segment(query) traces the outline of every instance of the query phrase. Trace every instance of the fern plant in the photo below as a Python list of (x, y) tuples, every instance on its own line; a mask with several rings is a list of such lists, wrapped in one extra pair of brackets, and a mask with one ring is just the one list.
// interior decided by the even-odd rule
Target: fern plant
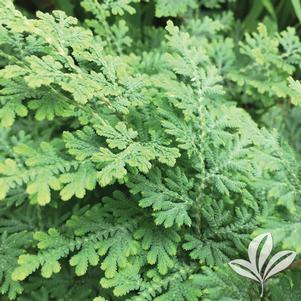
[[(267, 112), (267, 107), (291, 100), (297, 106), (300, 101), (299, 83), (287, 78), (297, 73), (300, 62), (300, 40), (292, 27), (279, 34), (268, 31), (267, 25), (259, 24), (257, 33), (249, 33), (238, 43), (232, 36), (236, 25), (232, 10), (222, 11), (235, 6), (233, 1), (180, 1), (158, 0), (147, 3), (129, 0), (105, 1), (82, 0), (79, 8), (77, 1), (56, 1), (58, 10), (36, 13), (36, 17), (27, 16), (15, 7), (11, 0), (0, 0), (0, 140), (0, 235), (0, 290), (3, 300), (112, 300), (155, 301), (238, 300), (255, 300), (259, 288), (235, 275), (225, 264), (238, 256), (244, 256), (253, 233), (270, 229), (278, 243), (300, 252), (297, 238), (301, 231), (291, 231), (299, 223), (300, 205), (300, 171), (294, 150), (284, 142), (288, 138), (261, 127), (265, 117), (258, 117), (258, 112)], [(276, 300), (278, 282), (284, 287), (293, 286), (292, 299), (300, 292), (288, 279), (298, 283), (298, 271), (293, 269), (280, 278), (270, 282), (265, 300)], [(167, 23), (162, 26), (151, 26), (145, 15), (145, 7), (151, 10), (155, 20)], [(80, 21), (75, 17), (66, 15), (78, 10)], [(255, 105), (249, 112), (245, 109), (248, 104)]]

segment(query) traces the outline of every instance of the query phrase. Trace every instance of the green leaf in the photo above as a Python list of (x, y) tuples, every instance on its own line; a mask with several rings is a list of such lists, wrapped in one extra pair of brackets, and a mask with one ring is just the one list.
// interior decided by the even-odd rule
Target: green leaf
[(196, 8), (197, 4), (195, 0), (182, 0), (184, 1), (178, 0), (173, 1), (171, 0), (156, 0), (156, 16), (159, 17), (167, 17), (169, 16), (174, 17), (183, 14), (190, 8)]
[(99, 257), (96, 251), (99, 246), (99, 244), (95, 244), (95, 242), (92, 242), (85, 244), (85, 246), (75, 255), (71, 257), (70, 261), (69, 261), (71, 266), (76, 266), (75, 271), (76, 275), (81, 276), (83, 276), (87, 271), (88, 265), (95, 266), (97, 265), (99, 261)]
[(192, 204), (192, 201), (189, 196), (189, 188), (192, 187), (193, 182), (188, 179), (180, 169), (173, 170), (169, 170), (167, 174), (168, 178), (162, 179), (162, 175), (159, 169), (155, 169), (150, 173), (148, 178), (139, 175), (130, 178), (131, 193), (136, 193), (141, 192), (142, 196), (141, 201), (140, 199), (139, 204), (142, 208), (153, 207), (153, 214), (156, 224), (163, 225), (167, 228), (174, 226), (175, 224), (180, 227), (184, 225), (191, 226), (191, 219), (188, 213), (188, 211)]
[(293, 7), (297, 17), (298, 18), (300, 23), (301, 23), (301, 6), (300, 1), (296, 0), (291, 0)]
[(127, 129), (126, 124), (122, 122), (118, 122), (114, 128), (108, 124), (106, 124), (102, 126), (97, 128), (97, 131), (96, 129), (98, 135), (103, 136), (107, 138), (106, 140), (110, 148), (117, 148), (121, 150), (125, 149), (129, 144), (133, 143), (133, 139), (137, 137), (138, 133), (135, 131), (131, 129)]
[(106, 279), (108, 278), (102, 278), (100, 282), (101, 286), (105, 288), (114, 288), (113, 292), (115, 296), (120, 297), (118, 296), (123, 296), (127, 294), (131, 291), (135, 291), (136, 290), (140, 287), (142, 280), (138, 272), (139, 272), (139, 266), (135, 265), (128, 264), (122, 271), (117, 274), (112, 278)]
[(152, 265), (157, 264), (158, 269), (161, 274), (166, 274), (170, 268), (172, 268), (174, 264), (172, 258), (172, 257), (176, 255), (177, 248), (176, 247), (176, 243), (180, 242), (180, 237), (177, 232), (171, 229), (149, 228), (142, 228), (137, 230), (135, 234), (135, 239), (142, 239), (142, 248), (147, 250), (147, 259), (148, 263)]
[(76, 172), (72, 173), (67, 173), (63, 174), (60, 178), (60, 183), (67, 184), (60, 192), (61, 199), (65, 201), (68, 200), (73, 196), (75, 196), (78, 198), (82, 198), (86, 195), (86, 190), (92, 190), (95, 188), (97, 180), (96, 171), (90, 163), (83, 163)]

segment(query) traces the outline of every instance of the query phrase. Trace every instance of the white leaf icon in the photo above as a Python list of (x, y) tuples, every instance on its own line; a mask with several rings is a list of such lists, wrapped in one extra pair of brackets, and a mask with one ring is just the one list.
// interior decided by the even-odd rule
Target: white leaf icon
[[(264, 276), (264, 280), (266, 280), (273, 276), (274, 275), (288, 267), (294, 260), (297, 254), (295, 252), (289, 251), (281, 251), (273, 256), (270, 261), (266, 268), (265, 274)], [(277, 264), (269, 271), (269, 268), (277, 261), (282, 257), (286, 257), (284, 259)]]
[(267, 259), (271, 253), (273, 247), (273, 243), (272, 236), (270, 233), (267, 233), (266, 237), (266, 241), (265, 241), (260, 254), (259, 258), (258, 269), (259, 273), (261, 272), (262, 268), (265, 263)]
[[(249, 245), (248, 250), (249, 261), (241, 259), (237, 259), (229, 262), (230, 267), (237, 273), (242, 276), (249, 278), (258, 282), (261, 284), (261, 293), (260, 297), (263, 298), (264, 282), (274, 275), (288, 267), (294, 260), (296, 256), (296, 253), (292, 251), (283, 251), (279, 252), (273, 256), (267, 264), (263, 273), (262, 270), (270, 255), (273, 247), (273, 241), (271, 233), (265, 233), (260, 235), (253, 239)], [(263, 241), (263, 244), (259, 255), (258, 256), (259, 246)]]
[[(249, 262), (245, 260), (239, 259), (238, 259), (230, 262), (229, 263), (230, 266), (234, 271), (243, 276), (249, 278), (258, 282), (261, 283), (261, 279), (259, 279), (252, 274), (251, 272), (253, 269), (253, 268)], [(241, 268), (240, 266), (242, 266), (246, 269)], [(246, 270), (247, 268), (250, 272)]]
[(264, 238), (267, 238), (263, 247), (261, 253), (259, 257), (259, 271), (261, 270), (262, 266), (267, 258), (269, 256), (272, 249), (272, 237), (270, 233), (265, 233), (263, 234), (258, 236), (254, 239), (253, 239), (249, 245), (248, 252), (248, 254), (251, 264), (257, 267), (256, 263), (257, 251), (260, 244), (262, 242)]

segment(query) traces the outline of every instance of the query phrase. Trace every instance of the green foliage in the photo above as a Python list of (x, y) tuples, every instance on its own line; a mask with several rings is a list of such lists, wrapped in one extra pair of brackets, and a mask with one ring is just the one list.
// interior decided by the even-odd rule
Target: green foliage
[(188, 234), (184, 237), (186, 241), (183, 246), (184, 249), (190, 251), (190, 257), (210, 266), (222, 264), (229, 261), (229, 258), (235, 257), (240, 249), (242, 252), (246, 247), (246, 243), (248, 240), (248, 234), (255, 226), (253, 219), (254, 215), (250, 213), (244, 208), (236, 208), (236, 214), (231, 215), (230, 211), (227, 212), (223, 203), (221, 202), (212, 201), (212, 205), (205, 205), (202, 209), (202, 216), (205, 222), (204, 229), (206, 229), (200, 238), (194, 235)]
[[(143, 208), (152, 207), (154, 212), (153, 215), (155, 218), (155, 223), (159, 225), (163, 224), (167, 228), (176, 224), (178, 226), (186, 225), (191, 226), (191, 219), (188, 213), (189, 208), (192, 206), (193, 202), (189, 195), (189, 189), (193, 188), (193, 183), (189, 181), (180, 169), (173, 170), (169, 170), (166, 172), (167, 176), (162, 182), (162, 176), (159, 169), (155, 169), (149, 173), (148, 180), (143, 176), (134, 176), (131, 181), (130, 187), (132, 187), (131, 192), (135, 194), (141, 191), (142, 197), (139, 202), (139, 205)], [(184, 193), (186, 189), (187, 191), (186, 196)]]
[(201, 284), (201, 286), (204, 290), (205, 300), (218, 300), (225, 301), (236, 300), (234, 301), (244, 300), (248, 301), (259, 300), (259, 294), (256, 288), (250, 280), (246, 280), (239, 276), (229, 272), (230, 267), (221, 266), (214, 269), (204, 268), (204, 272), (202, 275), (198, 275), (196, 280)]
[(156, 16), (159, 17), (166, 16), (170, 16), (174, 17), (178, 15), (180, 15), (184, 13), (190, 8), (194, 8), (198, 5), (197, 4), (195, 0), (187, 0), (181, 1), (177, 0), (173, 1), (169, 0), (156, 0)]
[(271, 299), (272, 301), (277, 300), (296, 300), (301, 297), (300, 282), (300, 271), (296, 271), (293, 273), (288, 273), (285, 275), (281, 276), (281, 277), (278, 283), (277, 282), (272, 286), (271, 291)]
[[(258, 33), (246, 34), (246, 41), (240, 43), (240, 51), (242, 55), (247, 57), (245, 63), (240, 69), (230, 73), (230, 78), (236, 82), (240, 86), (246, 95), (246, 98), (254, 98), (256, 102), (261, 98), (264, 106), (271, 106), (275, 101), (275, 99), (286, 98), (291, 98), (294, 103), (294, 98), (288, 86), (287, 79), (296, 69), (300, 62), (300, 41), (296, 34), (295, 29), (289, 27), (285, 32), (269, 34), (264, 24), (258, 24)], [(269, 81), (269, 85), (265, 84)]]
[(0, 261), (1, 265), (0, 272), (0, 277), (1, 283), (0, 290), (1, 294), (7, 294), (10, 299), (15, 299), (17, 295), (23, 292), (23, 288), (19, 282), (14, 281), (11, 277), (13, 271), (17, 265), (17, 257), (23, 253), (24, 249), (30, 245), (31, 241), (31, 234), (24, 231), (24, 232), (21, 231), (8, 236), (7, 232), (5, 232), (1, 235), (0, 254)]
[[(260, 1), (240, 23), (237, 7), (246, 8), (247, 4), (227, 0), (143, 1), (130, 0), (106, 1), (39, 1), (34, 4), (41, 9), (35, 16), (16, 9), (11, 0), (0, 0), (0, 262), (0, 286), (1, 300), (91, 300), (98, 301), (125, 300), (138, 301), (257, 300), (258, 288), (253, 282), (246, 281), (224, 265), (231, 259), (244, 257), (253, 234), (271, 231), (277, 248), (288, 248), (301, 253), (300, 178), (300, 112), (301, 86), (299, 81), (301, 52), (301, 44), (296, 27), (287, 27), (278, 33), (278, 9), (274, 1)], [(298, 286), (299, 272), (293, 269), (267, 285), (265, 300), (288, 300), (298, 300), (300, 293)], [(259, 24), (257, 20), (265, 10), (268, 14)], [(298, 16), (298, 5), (292, 2)], [(283, 289), (292, 291), (282, 296)]]

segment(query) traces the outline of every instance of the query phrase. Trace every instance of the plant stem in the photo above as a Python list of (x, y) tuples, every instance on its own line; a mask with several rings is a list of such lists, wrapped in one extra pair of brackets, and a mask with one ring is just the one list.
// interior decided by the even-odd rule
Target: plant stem
[(261, 292), (260, 299), (262, 299), (264, 291), (264, 283), (262, 280), (261, 285)]

